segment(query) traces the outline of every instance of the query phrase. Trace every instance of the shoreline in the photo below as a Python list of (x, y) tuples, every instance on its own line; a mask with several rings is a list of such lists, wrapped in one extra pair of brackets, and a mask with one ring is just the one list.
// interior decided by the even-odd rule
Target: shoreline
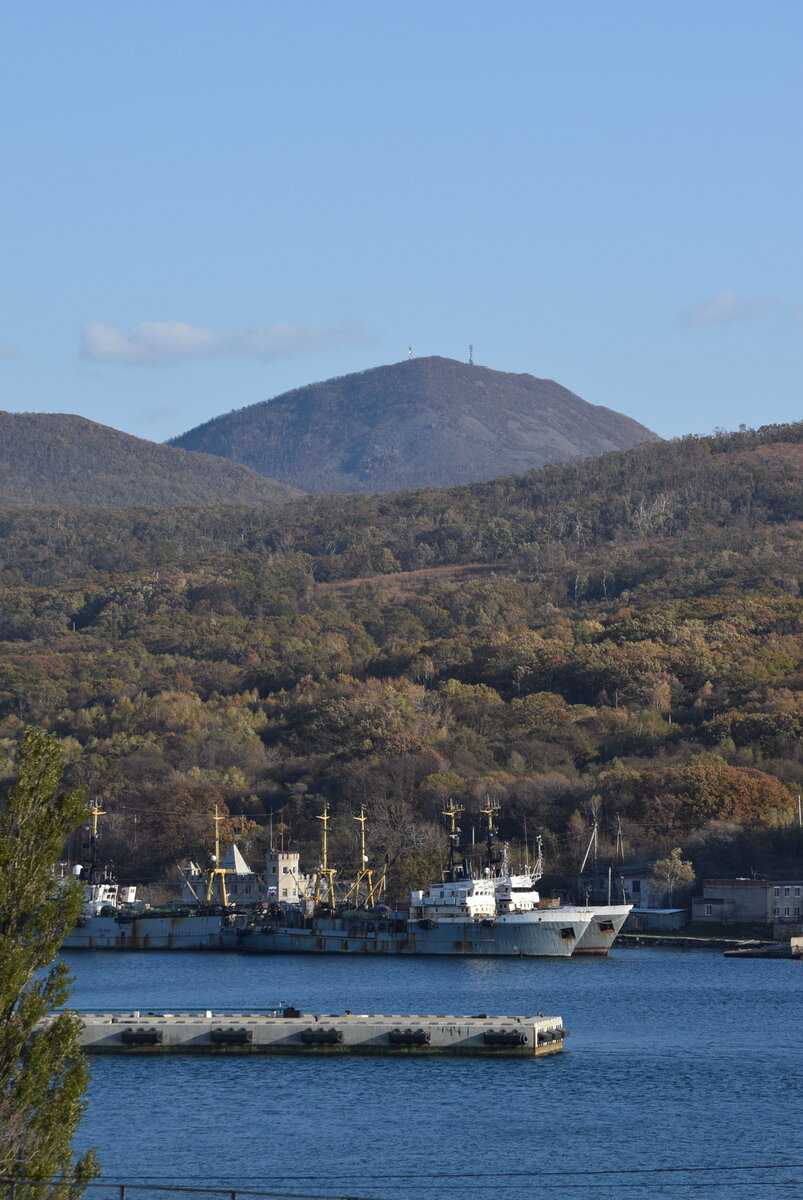
[(720, 936), (698, 936), (669, 933), (665, 934), (650, 932), (646, 933), (619, 933), (616, 939), (616, 945), (636, 947), (641, 946), (676, 946), (680, 948), (705, 948), (725, 950), (744, 950), (770, 946), (782, 949), (787, 944), (768, 939), (764, 941), (754, 938), (731, 938)]

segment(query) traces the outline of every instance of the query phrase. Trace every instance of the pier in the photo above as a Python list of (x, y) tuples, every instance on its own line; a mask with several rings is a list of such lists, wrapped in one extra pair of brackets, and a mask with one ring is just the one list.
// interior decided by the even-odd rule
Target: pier
[(534, 1057), (560, 1052), (567, 1032), (560, 1017), (524, 1016), (385, 1014), (305, 1014), (292, 1007), (258, 1012), (149, 1012), (81, 1013), (83, 1028), (81, 1044), (88, 1054), (280, 1054), (469, 1055)]

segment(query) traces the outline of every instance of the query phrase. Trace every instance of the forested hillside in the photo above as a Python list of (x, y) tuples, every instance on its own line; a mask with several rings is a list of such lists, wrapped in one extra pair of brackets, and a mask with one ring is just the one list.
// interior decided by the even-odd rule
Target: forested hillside
[(0, 412), (0, 505), (56, 504), (61, 506), (221, 504), (229, 503), (271, 505), (299, 496), (299, 490), (267, 478), (239, 464), (216, 457), (159, 445), (77, 416), (62, 414)]
[(8, 776), (15, 743), (26, 723), (41, 724), (61, 737), (71, 777), (103, 797), (109, 851), (128, 875), (147, 876), (209, 846), (213, 804), (224, 803), (255, 854), (268, 817), (313, 861), (321, 799), (333, 803), (335, 856), (353, 861), (357, 806), (368, 805), (372, 854), (391, 854), (397, 892), (437, 864), (442, 848), (439, 813), (450, 796), (466, 807), (466, 830), (487, 794), (501, 802), (501, 831), (514, 845), (543, 832), (551, 878), (574, 875), (596, 806), (608, 849), (620, 820), (630, 855), (683, 844), (700, 872), (790, 869), (801, 849), (795, 796), (801, 785), (801, 564), (803, 560), (803, 423), (636, 448), (476, 486), (385, 495), (306, 498), (277, 510), (248, 508), (75, 510), (7, 509), (0, 512), (0, 758)]
[(604, 407), (592, 405), (556, 382), (432, 356), (384, 366), (309, 385), (214, 419), (172, 440), (173, 445), (226, 457), (308, 492), (378, 493), (414, 487), (443, 486), (481, 481), (559, 461), (631, 447), (658, 437), (633, 419)]

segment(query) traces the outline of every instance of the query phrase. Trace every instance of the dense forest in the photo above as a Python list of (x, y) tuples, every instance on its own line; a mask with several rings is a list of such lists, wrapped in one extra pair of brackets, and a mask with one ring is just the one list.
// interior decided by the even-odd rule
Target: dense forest
[(0, 779), (12, 774), (15, 747), (26, 725), (39, 725), (59, 735), (71, 784), (83, 783), (104, 807), (105, 848), (125, 878), (169, 877), (176, 863), (210, 850), (215, 803), (228, 814), (227, 829), (257, 866), (268, 828), (302, 851), (302, 862), (317, 862), (318, 814), (325, 799), (334, 812), (332, 851), (345, 872), (356, 859), (356, 811), (366, 804), (371, 855), (390, 858), (396, 894), (435, 869), (443, 855), (442, 810), (450, 797), (463, 806), (467, 835), (487, 797), (500, 804), (499, 829), (516, 854), (543, 834), (548, 880), (557, 885), (575, 876), (596, 812), (606, 855), (621, 827), (628, 857), (646, 857), (679, 844), (702, 874), (799, 869), (802, 851), (796, 797), (801, 785), (801, 564), (803, 560), (803, 423), (637, 447), (479, 485), (378, 495), (308, 497), (278, 508), (1, 509), (0, 519)]
[(300, 491), (225, 459), (153, 443), (81, 417), (63, 414), (0, 412), (0, 505), (123, 506), (142, 504), (165, 506), (195, 504), (234, 504), (273, 505), (298, 496)]

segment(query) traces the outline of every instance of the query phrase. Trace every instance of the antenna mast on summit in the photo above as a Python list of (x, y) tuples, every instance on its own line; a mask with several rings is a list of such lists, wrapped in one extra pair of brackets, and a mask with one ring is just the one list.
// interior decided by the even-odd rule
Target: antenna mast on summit
[(473, 352), (474, 348), (472, 343), (469, 347), (469, 357), (468, 361), (469, 365), (474, 365), (473, 358)]
[(413, 349), (412, 344), (408, 344), (408, 350), (407, 355), (409, 361), (413, 358)]

